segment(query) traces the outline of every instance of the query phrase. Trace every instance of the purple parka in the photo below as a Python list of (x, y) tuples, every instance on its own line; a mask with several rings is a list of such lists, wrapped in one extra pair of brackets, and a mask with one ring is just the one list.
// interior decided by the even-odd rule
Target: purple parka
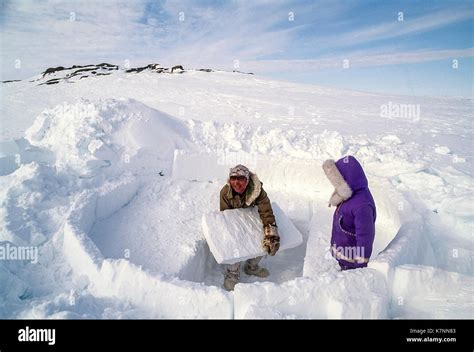
[(339, 264), (343, 270), (365, 267), (372, 253), (375, 231), (376, 209), (375, 203), (368, 186), (368, 182), (364, 172), (358, 161), (352, 156), (346, 156), (336, 162), (336, 167), (352, 191), (351, 197), (341, 202), (337, 207), (333, 217), (333, 221), (331, 243), (331, 251), (334, 257), (338, 260)]

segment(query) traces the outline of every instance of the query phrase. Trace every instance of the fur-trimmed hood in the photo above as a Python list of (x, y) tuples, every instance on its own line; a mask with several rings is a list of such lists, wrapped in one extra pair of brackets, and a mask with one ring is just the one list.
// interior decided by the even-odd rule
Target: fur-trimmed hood
[(359, 190), (368, 188), (368, 181), (362, 168), (358, 161), (352, 156), (347, 156), (335, 162), (332, 160), (326, 160), (323, 164), (323, 169), (330, 182), (335, 188), (335, 189), (329, 201), (329, 206), (336, 206), (352, 197), (353, 193)]
[[(245, 194), (245, 204), (250, 207), (252, 203), (257, 199), (260, 194), (262, 190), (262, 182), (259, 180), (258, 176), (254, 173), (250, 172), (250, 177)], [(233, 198), (232, 189), (230, 185), (230, 181), (228, 178), (227, 183), (228, 187), (227, 198), (229, 199)]]

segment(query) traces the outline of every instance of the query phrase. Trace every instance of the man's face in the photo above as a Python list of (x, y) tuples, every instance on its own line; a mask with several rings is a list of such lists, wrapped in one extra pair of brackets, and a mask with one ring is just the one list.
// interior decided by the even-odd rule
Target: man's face
[(245, 190), (248, 184), (248, 181), (246, 177), (244, 176), (234, 176), (230, 177), (230, 184), (232, 188), (236, 193), (240, 194), (244, 193)]

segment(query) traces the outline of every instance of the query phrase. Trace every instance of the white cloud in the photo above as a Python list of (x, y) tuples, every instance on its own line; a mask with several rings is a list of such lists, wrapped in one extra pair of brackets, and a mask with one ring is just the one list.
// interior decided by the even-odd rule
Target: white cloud
[(360, 51), (352, 53), (348, 53), (342, 56), (337, 56), (320, 59), (296, 60), (273, 60), (245, 61), (242, 66), (245, 71), (250, 71), (258, 73), (287, 72), (297, 72), (320, 71), (322, 70), (343, 68), (344, 60), (348, 60), (349, 67), (361, 67), (391, 65), (416, 63), (450, 59), (448, 60), (470, 57), (474, 57), (474, 48), (466, 48), (468, 49), (450, 50), (424, 50), (404, 52), (376, 53), (366, 55), (362, 55)]
[[(62, 1), (30, 2), (24, 1), (7, 3), (2, 19), (2, 75), (3, 79), (20, 78), (35, 74), (49, 66), (80, 64), (105, 61), (121, 64), (128, 59), (133, 66), (157, 61), (165, 65), (178, 64), (232, 69), (234, 60), (251, 60), (285, 51), (313, 10), (320, 20), (329, 20), (349, 7), (336, 2), (322, 2), (316, 5), (269, 1), (252, 2), (248, 1), (234, 1), (209, 7), (190, 0), (157, 2), (136, 1), (126, 2), (110, 1), (86, 1), (66, 2)], [(20, 70), (13, 69), (17, 59), (23, 63)], [(287, 16), (290, 11), (294, 13), (295, 21), (290, 23)], [(180, 12), (184, 12), (184, 21), (179, 21)], [(72, 13), (76, 21), (69, 21)]]
[[(137, 22), (143, 12), (136, 2), (133, 6), (113, 1), (97, 2), (99, 1), (73, 2), (69, 3), (56, 1), (44, 2), (31, 2), (21, 1), (6, 4), (4, 13), (1, 19), (2, 23), (2, 76), (7, 77), (16, 73), (24, 77), (20, 72), (27, 72), (31, 75), (51, 66), (89, 63), (110, 57), (110, 53), (126, 52), (129, 35), (138, 32), (145, 27)], [(14, 70), (15, 60), (21, 60), (21, 69)]]
[(382, 24), (372, 26), (358, 30), (353, 31), (340, 35), (331, 36), (322, 40), (317, 40), (317, 42), (323, 42), (332, 47), (341, 46), (352, 45), (381, 40), (389, 39), (406, 35), (424, 32), (432, 30), (454, 23), (474, 18), (474, 11), (470, 8), (467, 9), (454, 11), (444, 10), (414, 18), (412, 18), (408, 12), (403, 15), (403, 21), (398, 21), (398, 15), (394, 13), (393, 19)]

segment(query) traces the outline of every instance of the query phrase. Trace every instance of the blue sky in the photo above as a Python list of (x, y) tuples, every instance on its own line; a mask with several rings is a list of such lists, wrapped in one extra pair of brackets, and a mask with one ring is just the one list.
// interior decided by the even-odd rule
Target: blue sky
[(229, 70), (237, 69), (283, 80), (342, 88), (399, 94), (472, 96), (474, 57), (473, 33), (474, 17), (474, 2), (449, 0), (365, 1), (179, 1), (50, 1), (2, 0), (0, 7), (1, 51), (1, 79), (23, 79), (43, 71), (48, 67), (105, 62), (135, 66), (156, 62), (166, 65), (182, 64), (186, 67), (198, 68), (207, 67)]

